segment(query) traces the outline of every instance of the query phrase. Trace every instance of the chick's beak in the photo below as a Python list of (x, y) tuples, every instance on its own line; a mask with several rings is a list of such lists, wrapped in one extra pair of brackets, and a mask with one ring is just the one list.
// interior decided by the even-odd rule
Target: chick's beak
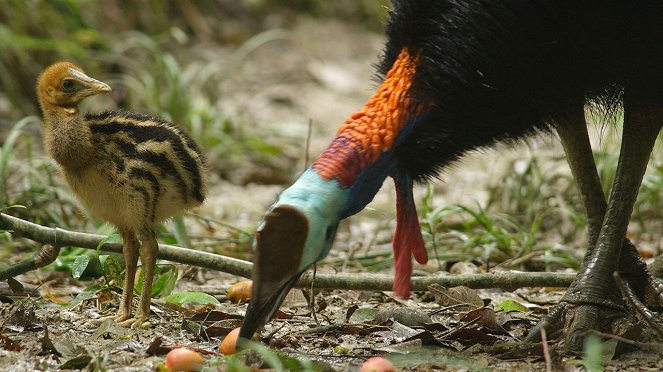
[(272, 317), (289, 291), (304, 271), (300, 266), (303, 252), (308, 232), (308, 220), (305, 215), (294, 207), (287, 205), (280, 205), (275, 207), (265, 215), (263, 222), (256, 232), (255, 243), (254, 268), (252, 275), (253, 284), (251, 299), (240, 332), (240, 337), (247, 340)]
[(95, 95), (96, 94), (107, 93), (112, 91), (111, 87), (105, 83), (90, 77), (80, 71), (73, 68), (69, 68), (68, 70), (72, 77), (86, 87), (81, 93), (87, 96)]

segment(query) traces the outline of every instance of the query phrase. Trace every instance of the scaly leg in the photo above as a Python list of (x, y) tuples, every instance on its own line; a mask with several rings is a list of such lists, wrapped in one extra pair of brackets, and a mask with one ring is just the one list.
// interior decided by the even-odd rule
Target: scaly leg
[(130, 327), (134, 328), (138, 327), (148, 319), (150, 310), (151, 297), (154, 275), (159, 247), (153, 230), (149, 229), (141, 233), (141, 237), (142, 243), (140, 251), (140, 255), (144, 277), (140, 300), (134, 321)]
[[(639, 100), (630, 101), (627, 96), (625, 104), (626, 115), (620, 160), (606, 214), (605, 200), (598, 181), (585, 128), (579, 124), (585, 124), (581, 110), (570, 116), (572, 122), (558, 128), (563, 142), (587, 212), (591, 243), (597, 242), (595, 249), (589, 249), (578, 276), (558, 306), (528, 335), (527, 340), (531, 341), (537, 336), (541, 328), (557, 328), (562, 318), (566, 317), (566, 337), (568, 346), (573, 349), (580, 349), (586, 330), (599, 328), (600, 323), (607, 322), (614, 331), (627, 323), (617, 319), (623, 318), (623, 302), (614, 289), (613, 271), (619, 269), (629, 275), (629, 282), (652, 284), (653, 279), (647, 273), (643, 262), (639, 258), (632, 244), (624, 237), (632, 209), (656, 135), (661, 127), (663, 116), (660, 111), (650, 110), (657, 106), (639, 105)], [(597, 222), (604, 213), (605, 217), (602, 223)]]
[[(656, 105), (646, 104), (647, 97), (643, 96), (635, 97), (627, 90), (624, 100), (625, 117), (622, 142), (619, 161), (611, 192), (608, 206), (596, 246), (585, 259), (577, 278), (578, 295), (576, 302), (582, 307), (588, 307), (584, 314), (590, 314), (597, 304), (591, 299), (598, 298), (614, 299), (616, 295), (613, 272), (618, 270), (621, 252), (633, 207), (654, 143), (663, 123), (663, 115)], [(579, 316), (567, 318), (566, 337), (569, 347), (579, 350), (588, 329), (595, 329), (600, 320), (607, 320), (612, 328), (620, 325), (608, 316), (593, 311), (595, 325)]]
[(137, 266), (138, 254), (140, 243), (134, 233), (127, 230), (120, 231), (123, 241), (123, 254), (125, 262), (125, 277), (121, 302), (115, 317), (114, 320), (119, 323), (131, 318), (133, 301), (135, 274)]

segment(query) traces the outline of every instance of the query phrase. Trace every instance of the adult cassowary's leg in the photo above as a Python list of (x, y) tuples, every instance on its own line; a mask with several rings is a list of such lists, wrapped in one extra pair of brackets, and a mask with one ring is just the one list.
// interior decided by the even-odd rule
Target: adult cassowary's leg
[[(563, 118), (557, 128), (581, 196), (587, 217), (590, 245), (579, 274), (559, 304), (528, 334), (527, 341), (531, 341), (538, 336), (541, 328), (556, 330), (567, 319), (566, 336), (568, 346), (574, 349), (580, 349), (586, 331), (608, 325), (617, 334), (629, 333), (630, 323), (623, 323), (623, 302), (615, 290), (612, 272), (618, 268), (633, 289), (660, 288), (660, 284), (646, 272), (646, 267), (631, 242), (624, 238), (633, 205), (652, 146), (661, 125), (660, 112), (650, 111), (647, 106), (630, 105), (625, 103), (627, 114), (619, 166), (613, 187), (609, 218), (603, 223), (607, 206), (593, 158), (585, 123), (583, 106), (579, 104), (576, 111)], [(602, 224), (609, 227), (601, 231)], [(641, 298), (644, 290), (637, 293)], [(607, 320), (609, 324), (598, 324)]]
[[(607, 206), (597, 169), (595, 164), (584, 115), (584, 108), (581, 104), (576, 111), (570, 115), (556, 127), (566, 154), (575, 181), (580, 194), (587, 219), (588, 229), (588, 240), (589, 246), (586, 255), (590, 255), (598, 239)], [(619, 261), (619, 270), (622, 278), (627, 279), (632, 287), (643, 289), (647, 286), (655, 290), (661, 287), (661, 283), (656, 280), (647, 270), (646, 264), (641, 258), (635, 247), (629, 239), (625, 237)]]

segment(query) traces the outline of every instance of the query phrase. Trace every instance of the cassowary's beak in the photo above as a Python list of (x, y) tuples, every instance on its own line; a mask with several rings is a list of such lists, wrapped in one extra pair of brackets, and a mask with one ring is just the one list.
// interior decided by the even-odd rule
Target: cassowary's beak
[(253, 284), (252, 295), (240, 333), (241, 338), (248, 339), (272, 317), (289, 291), (301, 275), (300, 264), (308, 232), (308, 221), (305, 215), (292, 206), (286, 205), (278, 205), (266, 214), (263, 222), (256, 232), (255, 242), (254, 267), (252, 276)]
[(252, 295), (240, 333), (242, 339), (248, 339), (272, 317), (289, 291), (304, 271), (327, 255), (332, 245), (340, 217), (348, 199), (349, 190), (341, 188), (336, 180), (324, 180), (314, 170), (310, 169), (301, 175), (293, 185), (281, 193), (277, 201), (268, 211), (257, 229), (254, 242), (254, 264), (252, 277), (253, 283)]
[(112, 91), (111, 87), (107, 84), (101, 81), (95, 79), (88, 76), (82, 72), (70, 67), (68, 70), (72, 77), (77, 81), (83, 85), (86, 89), (81, 90), (79, 94), (82, 96), (90, 96), (103, 93), (107, 93)]

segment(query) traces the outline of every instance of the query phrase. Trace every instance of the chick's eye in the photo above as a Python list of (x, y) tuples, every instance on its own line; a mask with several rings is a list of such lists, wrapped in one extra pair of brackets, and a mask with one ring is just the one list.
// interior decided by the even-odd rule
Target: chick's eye
[(68, 79), (63, 81), (62, 86), (63, 90), (68, 92), (73, 90), (74, 88), (74, 83), (72, 80)]

